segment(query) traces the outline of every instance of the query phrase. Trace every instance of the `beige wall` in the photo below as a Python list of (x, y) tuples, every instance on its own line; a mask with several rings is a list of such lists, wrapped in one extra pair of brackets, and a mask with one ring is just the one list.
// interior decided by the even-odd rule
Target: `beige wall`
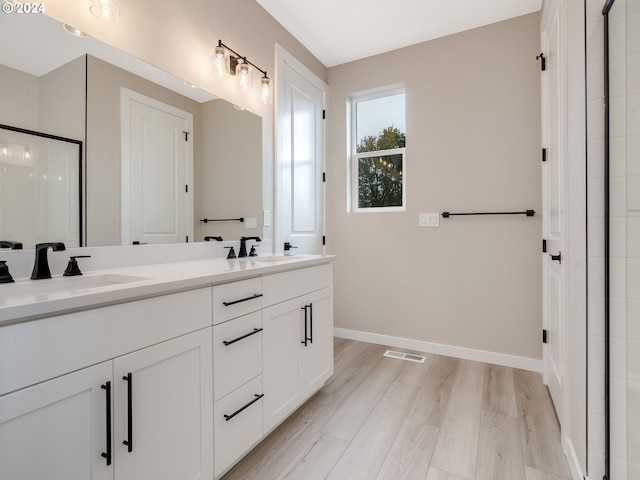
[[(540, 118), (540, 73), (535, 57), (539, 52), (539, 14), (532, 14), (329, 69), (327, 168), (327, 228), (329, 252), (338, 256), (335, 266), (335, 323), (337, 327), (518, 356), (533, 359), (541, 359), (541, 216), (477, 217), (441, 219), (439, 228), (418, 228), (419, 212), (533, 210), (541, 213)], [(406, 87), (407, 121), (406, 171), (407, 211), (403, 213), (347, 213), (347, 104), (348, 94), (402, 82)]]
[[(242, 236), (262, 236), (262, 118), (247, 111), (240, 111), (227, 101), (217, 99), (201, 105), (201, 121), (203, 134), (200, 140), (202, 154), (196, 183), (198, 194), (195, 199), (196, 241), (202, 241), (205, 235), (221, 236), (226, 240), (237, 240)], [(204, 224), (197, 221), (202, 218), (219, 219), (240, 217), (256, 218), (258, 228), (246, 228), (247, 223), (233, 222), (217, 222)]]
[(287, 31), (268, 14), (255, 0), (191, 0), (185, 3), (169, 0), (147, 0), (121, 1), (121, 19), (115, 23), (104, 22), (90, 15), (87, 0), (67, 0), (47, 5), (47, 15), (77, 27), (102, 41), (228, 100), (262, 114), (272, 111), (271, 106), (265, 107), (250, 101), (230, 87), (229, 82), (215, 79), (210, 75), (212, 64), (211, 56), (212, 48), (221, 40), (235, 50), (247, 57), (274, 77), (274, 59), (275, 43), (279, 43), (321, 78), (326, 81), (326, 68)]
[[(87, 199), (87, 245), (94, 246), (121, 245), (121, 217), (120, 213), (121, 197), (121, 147), (120, 88), (124, 87), (193, 114), (194, 118), (194, 138), (200, 138), (199, 124), (200, 105), (194, 101), (98, 59), (88, 56), (87, 73), (87, 154), (86, 169)], [(194, 176), (198, 176), (197, 161), (200, 155), (198, 142), (194, 146)]]

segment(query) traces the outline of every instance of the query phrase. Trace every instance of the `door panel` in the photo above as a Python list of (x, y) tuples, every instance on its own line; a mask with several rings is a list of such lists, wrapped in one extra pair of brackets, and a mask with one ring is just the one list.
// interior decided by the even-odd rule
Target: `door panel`
[(191, 114), (136, 93), (123, 90), (123, 174), (122, 237), (125, 244), (135, 241), (143, 243), (180, 243), (193, 236), (193, 204), (191, 187), (192, 183), (193, 156), (191, 135), (184, 135), (193, 131)]
[(106, 438), (106, 391), (100, 387), (112, 378), (112, 362), (106, 362), (0, 397), (0, 479), (38, 480), (105, 480), (113, 478), (113, 464), (109, 467), (101, 454), (107, 451)]
[[(213, 477), (213, 409), (210, 329), (205, 329), (114, 359), (114, 381), (116, 385), (114, 404), (114, 442), (117, 458), (116, 475), (126, 479), (183, 480), (208, 480)], [(131, 453), (123, 442), (129, 438), (128, 416), (129, 412), (128, 386), (131, 385), (131, 413), (132, 419), (131, 440)]]
[(559, 418), (562, 424), (564, 395), (563, 387), (564, 375), (564, 336), (566, 283), (563, 261), (571, 254), (566, 250), (565, 233), (566, 219), (564, 215), (565, 195), (566, 142), (565, 137), (566, 116), (564, 110), (566, 101), (565, 88), (565, 63), (561, 57), (563, 51), (559, 31), (561, 7), (558, 2), (552, 2), (543, 22), (542, 41), (542, 49), (547, 58), (547, 66), (542, 75), (543, 146), (547, 149), (546, 162), (543, 163), (543, 235), (547, 242), (547, 251), (543, 257), (543, 269), (544, 297), (543, 302), (544, 328), (548, 330), (547, 343), (544, 353), (544, 379), (548, 386)]
[(278, 225), (277, 244), (281, 249), (283, 242), (288, 242), (297, 247), (296, 253), (308, 253), (319, 254), (323, 253), (324, 218), (324, 190), (323, 181), (324, 159), (324, 125), (323, 114), (326, 86), (287, 53), (279, 49), (278, 73), (280, 80), (278, 84), (277, 153), (277, 179)]

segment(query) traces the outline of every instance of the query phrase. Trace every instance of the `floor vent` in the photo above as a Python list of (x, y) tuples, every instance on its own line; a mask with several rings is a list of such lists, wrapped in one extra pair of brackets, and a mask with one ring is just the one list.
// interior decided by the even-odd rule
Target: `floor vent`
[(426, 358), (424, 356), (388, 350), (383, 355), (387, 357), (394, 358), (420, 363), (424, 363)]

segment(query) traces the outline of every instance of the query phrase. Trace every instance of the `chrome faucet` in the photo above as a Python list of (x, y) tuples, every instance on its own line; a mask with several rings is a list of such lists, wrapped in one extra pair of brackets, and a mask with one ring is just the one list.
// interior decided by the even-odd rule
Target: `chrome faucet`
[(61, 242), (50, 242), (48, 243), (44, 243), (36, 244), (35, 249), (35, 262), (31, 277), (32, 280), (45, 279), (51, 278), (51, 274), (48, 263), (48, 256), (47, 258), (48, 249), (50, 248), (54, 251), (65, 251), (65, 244)]
[(256, 236), (252, 237), (246, 237), (242, 236), (240, 240), (240, 250), (238, 254), (238, 258), (243, 258), (248, 256), (246, 246), (246, 241), (249, 240), (254, 240), (260, 243), (261, 239), (261, 238)]

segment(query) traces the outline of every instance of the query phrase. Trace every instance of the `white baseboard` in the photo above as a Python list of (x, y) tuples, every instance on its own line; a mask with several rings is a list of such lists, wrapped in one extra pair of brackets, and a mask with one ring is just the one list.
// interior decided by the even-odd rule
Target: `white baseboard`
[(349, 339), (413, 350), (422, 352), (454, 357), (537, 372), (542, 373), (542, 360), (499, 353), (422, 341), (405, 338), (373, 333), (340, 328), (334, 328), (334, 336)]
[(565, 454), (572, 478), (574, 480), (588, 480), (588, 477), (585, 476), (582, 470), (572, 443), (569, 439), (565, 437), (564, 442), (562, 442), (563, 449)]

